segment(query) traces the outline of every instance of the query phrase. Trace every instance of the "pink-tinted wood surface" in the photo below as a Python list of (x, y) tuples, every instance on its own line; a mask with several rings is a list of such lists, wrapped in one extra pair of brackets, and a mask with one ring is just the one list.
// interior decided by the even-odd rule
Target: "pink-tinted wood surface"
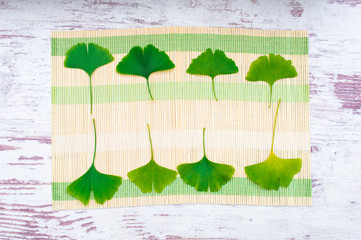
[[(61, 1), (33, 0), (1, 0), (0, 5), (0, 203), (0, 239), (184, 239), (361, 239), (361, 40), (361, 0), (249, 0), (239, 1), (215, 0), (161, 1), (157, 0), (131, 1), (90, 0), (86, 1), (66, 0)], [(51, 83), (50, 62), (50, 30), (68, 30), (149, 27), (150, 26), (213, 26), (270, 29), (307, 29), (309, 33), (312, 175), (313, 189), (313, 207), (276, 207), (221, 205), (176, 205), (77, 211), (52, 211), (51, 206), (51, 174), (50, 87)]]

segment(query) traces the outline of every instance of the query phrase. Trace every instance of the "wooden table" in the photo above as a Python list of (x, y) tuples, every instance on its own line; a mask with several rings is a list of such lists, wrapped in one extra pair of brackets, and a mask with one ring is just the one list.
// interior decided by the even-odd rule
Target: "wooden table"
[[(0, 6), (0, 239), (7, 239), (311, 239), (361, 239), (361, 40), (361, 0), (256, 0), (246, 1), (216, 0), (158, 1), (154, 0), (140, 1), (90, 0), (86, 1), (2, 0)], [(313, 207), (275, 207), (224, 205), (177, 205), (134, 207), (99, 210), (51, 211), (51, 112), (50, 31), (92, 29), (149, 27), (150, 26), (213, 26), (270, 29), (307, 29), (309, 33), (311, 130)]]

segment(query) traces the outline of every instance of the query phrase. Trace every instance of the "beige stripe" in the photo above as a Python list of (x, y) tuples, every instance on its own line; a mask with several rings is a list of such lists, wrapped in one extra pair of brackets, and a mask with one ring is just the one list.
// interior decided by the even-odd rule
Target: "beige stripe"
[[(207, 129), (205, 139), (207, 148), (221, 148), (250, 149), (265, 150), (270, 149), (272, 138), (272, 132), (261, 132), (222, 130)], [(137, 132), (124, 132), (120, 134), (97, 134), (97, 152), (116, 151), (122, 150), (149, 149), (149, 144), (148, 133), (146, 130)], [(157, 130), (151, 132), (153, 144), (154, 148), (170, 149), (171, 148), (192, 148), (196, 146), (202, 146), (202, 129), (193, 130)], [(52, 139), (54, 154), (65, 153), (92, 152), (94, 141), (94, 135), (53, 135)], [(310, 150), (310, 133), (296, 132), (280, 132), (275, 135), (275, 150)]]
[[(200, 132), (205, 126), (208, 130), (215, 129), (247, 131), (272, 132), (274, 119), (276, 108), (276, 103), (269, 108), (267, 103), (254, 102), (220, 101), (172, 100), (174, 101), (158, 101), (111, 103), (97, 104), (93, 105), (93, 115), (89, 115), (89, 105), (52, 105), (52, 134), (56, 136), (61, 135), (71, 135), (69, 134), (82, 135), (93, 134), (92, 118), (96, 118), (96, 125), (99, 133), (116, 133), (132, 131), (145, 131), (148, 122), (152, 130), (175, 129), (183, 130), (190, 129), (199, 129)], [(309, 103), (282, 103), (279, 112), (276, 132), (309, 132)]]
[[(147, 164), (150, 159), (150, 149), (135, 149), (131, 150), (123, 149), (120, 151), (115, 151), (101, 152), (97, 153), (95, 163), (97, 169), (103, 173), (121, 176), (127, 180), (127, 173), (132, 170)], [(232, 166), (236, 169), (234, 177), (246, 177), (243, 167), (264, 161), (268, 156), (271, 150), (237, 149), (217, 149), (207, 149), (206, 154), (209, 160), (219, 163), (228, 164)], [(72, 182), (87, 171), (91, 164), (93, 156), (93, 153), (89, 148), (90, 152), (80, 153), (66, 153), (53, 155), (53, 182)], [(154, 149), (154, 158), (156, 162), (162, 166), (175, 170), (179, 164), (197, 162), (203, 157), (203, 151), (200, 143), (198, 147), (192, 148), (162, 149), (158, 148)], [(303, 179), (311, 177), (309, 172), (310, 164), (310, 155), (309, 151), (292, 151), (278, 150), (274, 153), (283, 158), (302, 158), (302, 168), (300, 173), (294, 177)]]
[(178, 195), (176, 196), (142, 197), (132, 198), (134, 197), (124, 198), (114, 198), (111, 200), (106, 202), (102, 205), (96, 203), (95, 200), (90, 200), (89, 204), (85, 206), (79, 201), (53, 201), (53, 209), (79, 209), (100, 208), (104, 208), (124, 206), (158, 205), (159, 204), (195, 204), (199, 203), (208, 204), (236, 204), (259, 205), (277, 205), (300, 206), (312, 206), (312, 197), (269, 197), (247, 196), (228, 196), (220, 195), (222, 196), (206, 195)]
[(286, 30), (262, 30), (252, 29), (232, 28), (210, 27), (212, 28), (196, 27), (160, 27), (158, 28), (143, 28), (121, 29), (94, 30), (92, 31), (87, 30), (77, 31), (54, 31), (50, 34), (52, 38), (70, 38), (93, 37), (120, 36), (139, 35), (158, 34), (181, 33), (210, 34), (235, 35), (257, 36), (270, 37), (308, 37), (307, 31), (301, 30), (296, 31)]
[[(210, 78), (207, 76), (200, 76), (187, 74), (186, 71), (192, 59), (197, 57), (202, 52), (167, 52), (171, 59), (175, 64), (175, 69), (153, 73), (150, 77), (150, 83), (159, 82), (168, 82), (175, 81), (180, 82), (203, 81), (210, 82)], [(89, 86), (89, 76), (83, 71), (79, 69), (73, 69), (64, 67), (65, 56), (54, 56), (51, 58), (52, 64), (52, 86)], [(139, 76), (119, 74), (116, 71), (116, 66), (126, 54), (114, 54), (114, 61), (97, 69), (92, 76), (92, 85), (107, 85), (145, 83), (145, 79)], [(232, 53), (227, 53), (227, 56), (233, 59), (239, 68), (239, 72), (235, 74), (225, 75), (219, 76), (215, 78), (215, 82), (235, 83), (246, 82), (245, 78), (252, 62), (258, 58), (262, 54)], [(276, 84), (308, 84), (308, 55), (281, 55), (288, 60), (292, 60), (292, 62), (299, 74), (296, 78), (279, 80)]]

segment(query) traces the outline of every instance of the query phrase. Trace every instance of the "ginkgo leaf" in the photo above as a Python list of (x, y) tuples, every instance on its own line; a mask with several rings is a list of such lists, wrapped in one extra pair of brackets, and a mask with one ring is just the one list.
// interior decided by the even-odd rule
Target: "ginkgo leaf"
[(261, 187), (269, 190), (271, 189), (278, 190), (280, 186), (283, 187), (288, 187), (294, 176), (295, 175), (300, 172), (302, 165), (302, 160), (299, 158), (286, 159), (276, 156), (273, 151), (275, 131), (277, 117), (281, 99), (279, 99), (274, 124), (272, 142), (271, 148), (271, 152), (268, 158), (263, 162), (248, 166), (245, 167), (245, 171), (250, 180), (256, 183), (260, 184)]
[(285, 159), (277, 157), (274, 153), (271, 153), (267, 159), (263, 162), (249, 166), (245, 167), (245, 171), (248, 177), (254, 182), (260, 184), (261, 187), (269, 190), (271, 189), (278, 190), (280, 186), (283, 187), (288, 187), (294, 176), (301, 170), (302, 160), (299, 158), (289, 159)]
[(99, 172), (93, 164), (86, 173), (73, 182), (68, 186), (67, 191), (70, 195), (79, 200), (85, 205), (89, 204), (91, 190), (93, 192), (96, 203), (103, 204), (106, 200), (110, 200), (118, 190), (118, 188), (122, 183), (122, 178), (118, 176), (104, 174)]
[(246, 77), (246, 80), (252, 82), (263, 81), (268, 83), (270, 87), (270, 103), (271, 105), (272, 93), (272, 88), (274, 83), (280, 79), (291, 78), (298, 76), (298, 74), (295, 68), (292, 64), (292, 60), (286, 60), (281, 56), (270, 53), (268, 58), (266, 55), (260, 57), (252, 62)]
[(201, 75), (206, 75), (212, 78), (212, 91), (217, 102), (218, 100), (215, 93), (214, 84), (214, 78), (219, 75), (233, 74), (238, 72), (238, 68), (235, 63), (232, 59), (227, 57), (223, 51), (216, 49), (214, 54), (210, 48), (207, 49), (196, 58), (194, 58), (186, 71), (188, 74)]
[(203, 130), (203, 148), (204, 154), (203, 158), (199, 161), (195, 163), (190, 163), (178, 165), (177, 169), (180, 176), (185, 183), (191, 186), (196, 188), (197, 191), (202, 191), (206, 192), (209, 190), (212, 192), (219, 191), (221, 187), (227, 183), (232, 177), (235, 171), (235, 169), (230, 165), (214, 163), (207, 158), (205, 152), (205, 146), (204, 142), (205, 128)]
[(150, 132), (149, 124), (147, 124), (150, 143), (151, 149), (151, 160), (145, 165), (136, 169), (131, 171), (127, 174), (130, 180), (136, 184), (140, 190), (144, 193), (152, 192), (154, 187), (154, 192), (161, 193), (167, 185), (171, 184), (172, 182), (176, 180), (177, 172), (173, 170), (163, 167), (157, 164), (154, 160), (152, 142)]
[(227, 183), (232, 177), (235, 171), (233, 167), (229, 165), (215, 163), (209, 160), (204, 156), (201, 160), (195, 163), (186, 164), (182, 164), (177, 167), (177, 169), (183, 181), (187, 184), (196, 188), (197, 191), (202, 191), (207, 192), (209, 188), (211, 192), (219, 191), (221, 187)]
[(90, 111), (92, 115), (92, 105), (93, 101), (92, 92), (92, 84), (91, 77), (94, 71), (101, 66), (105, 65), (113, 61), (114, 57), (111, 54), (108, 49), (99, 46), (93, 43), (89, 43), (88, 46), (84, 43), (79, 43), (70, 48), (66, 53), (66, 57), (64, 61), (64, 66), (68, 68), (72, 68), (81, 69), (85, 71), (89, 76), (89, 81), (90, 103)]
[(101, 66), (105, 65), (113, 61), (114, 58), (108, 49), (99, 46), (93, 43), (89, 43), (88, 46), (84, 43), (79, 43), (70, 48), (66, 53), (66, 57), (64, 61), (64, 66), (68, 68), (75, 68), (84, 70), (90, 77), (95, 70)]
[(92, 164), (88, 171), (80, 177), (74, 181), (67, 187), (67, 191), (70, 195), (79, 200), (85, 205), (89, 203), (91, 191), (93, 191), (95, 201), (100, 204), (103, 204), (106, 200), (110, 200), (118, 190), (119, 187), (122, 183), (122, 178), (118, 176), (104, 174), (98, 171), (95, 167), (96, 146), (97, 141), (96, 132), (95, 121), (93, 118), (94, 136), (95, 142), (93, 160)]
[(152, 100), (153, 98), (149, 85), (149, 77), (152, 73), (171, 69), (175, 67), (174, 63), (170, 59), (168, 55), (163, 51), (159, 51), (159, 49), (154, 46), (150, 44), (143, 49), (138, 46), (133, 47), (128, 54), (124, 57), (122, 59), (118, 64), (116, 68), (116, 71), (121, 74), (137, 75), (145, 78), (147, 83), (148, 91)]
[(161, 193), (167, 185), (171, 184), (172, 182), (176, 180), (177, 172), (161, 166), (156, 163), (152, 158), (147, 164), (130, 172), (127, 174), (130, 180), (136, 184), (143, 193), (153, 192), (153, 186), (156, 193)]

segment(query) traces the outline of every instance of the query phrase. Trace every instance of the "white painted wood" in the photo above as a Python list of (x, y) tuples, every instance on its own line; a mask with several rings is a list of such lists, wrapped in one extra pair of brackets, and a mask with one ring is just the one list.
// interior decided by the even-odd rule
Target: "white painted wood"
[[(310, 239), (361, 239), (360, 225), (361, 221), (361, 78), (361, 0), (259, 0), (243, 1), (219, 0), (159, 1), (155, 0), (137, 1), (89, 1), (2, 0), (0, 6), (0, 239), (7, 239)], [(51, 200), (50, 85), (51, 81), (50, 64), (50, 30), (63, 30), (148, 27), (151, 26), (213, 26), (270, 29), (309, 29), (311, 100), (311, 129), (313, 196), (313, 207), (279, 207), (200, 205), (176, 205), (77, 211), (51, 211)]]

